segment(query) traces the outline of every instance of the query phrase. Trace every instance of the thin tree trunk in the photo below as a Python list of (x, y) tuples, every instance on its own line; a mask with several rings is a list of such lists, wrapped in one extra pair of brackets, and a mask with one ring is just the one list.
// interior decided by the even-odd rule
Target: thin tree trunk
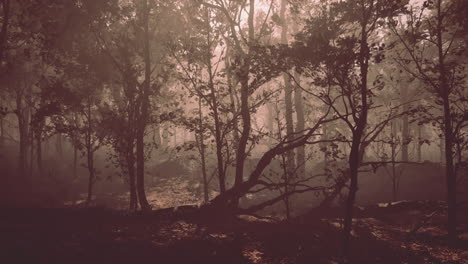
[(145, 73), (145, 78), (143, 90), (140, 94), (140, 110), (137, 127), (136, 138), (136, 148), (137, 170), (136, 169), (137, 177), (137, 189), (140, 206), (143, 211), (149, 211), (151, 208), (147, 200), (145, 192), (145, 186), (144, 182), (145, 178), (144, 167), (145, 167), (144, 146), (144, 136), (149, 108), (149, 92), (150, 88), (151, 66), (149, 35), (149, 11), (148, 0), (145, 0), (143, 9), (144, 35), (144, 51)]
[[(95, 178), (94, 163), (93, 151), (90, 149), (88, 149), (87, 154), (87, 164), (89, 176), (88, 181), (88, 194), (86, 204), (88, 205), (90, 204), (92, 200), (93, 192), (92, 193)], [(93, 147), (91, 146), (90, 146), (91, 148)]]
[[(241, 114), (243, 126), (236, 155), (236, 172), (235, 177), (236, 181), (240, 186), (243, 181), (244, 166), (246, 157), (246, 150), (250, 134), (251, 126), (249, 103), (249, 81), (250, 59), (248, 54), (241, 58), (242, 60), (238, 75), (241, 87)], [(254, 34), (254, 24), (255, 2), (254, 0), (251, 0), (249, 7), (248, 26), (249, 38), (249, 42), (252, 43), (255, 41)], [(232, 201), (232, 205), (237, 206), (238, 204), (238, 199), (235, 199), (235, 201)], [(241, 49), (241, 46), (236, 48)], [(234, 34), (236, 32), (231, 32)]]
[(440, 92), (443, 102), (444, 121), (445, 157), (447, 192), (448, 214), (448, 221), (447, 226), (449, 238), (452, 244), (456, 241), (457, 235), (457, 199), (456, 176), (454, 172), (453, 157), (453, 133), (451, 112), (450, 105), (450, 98), (449, 83), (447, 79), (445, 66), (442, 34), (444, 30), (442, 8), (442, 0), (437, 0), (437, 45), (438, 49), (439, 71)]
[[(303, 107), (302, 90), (298, 85), (295, 85), (295, 91), (294, 89), (295, 97), (295, 105), (297, 120), (296, 126), (296, 130), (297, 136), (300, 136), (304, 133), (300, 132), (305, 130), (305, 120)], [(300, 179), (306, 178), (305, 177), (305, 146), (301, 146), (297, 148), (297, 152), (296, 156), (297, 162), (296, 166), (298, 166), (297, 175)], [(301, 77), (297, 74), (295, 74), (295, 79), (299, 82)]]
[(8, 34), (8, 30), (10, 14), (10, 0), (3, 0), (2, 3), (3, 16), (3, 20), (0, 35), (0, 63), (3, 63), (4, 52), (5, 50), (5, 45), (7, 42)]
[(205, 151), (204, 139), (203, 126), (203, 122), (202, 117), (203, 119), (202, 110), (201, 97), (199, 97), (199, 128), (200, 130), (199, 135), (199, 139), (201, 162), (202, 172), (203, 182), (204, 202), (206, 204), (209, 200), (208, 179), (207, 176), (206, 168)]
[[(401, 119), (402, 126), (401, 127), (402, 136), (401, 155), (401, 160), (405, 162), (409, 162), (409, 143), (410, 139), (409, 134), (409, 119), (407, 114), (404, 114)], [(407, 99), (408, 95), (408, 87), (403, 85), (400, 85), (400, 99), (402, 106), (402, 111), (407, 113), (408, 109)]]
[(16, 104), (16, 113), (18, 121), (19, 143), (19, 155), (18, 166), (21, 177), (25, 177), (26, 170), (26, 166), (27, 144), (27, 132), (26, 123), (22, 107), (22, 97), (21, 93), (17, 93)]
[(140, 123), (144, 122), (143, 120), (139, 120), (138, 128), (136, 135), (136, 170), (136, 186), (141, 209), (145, 211), (150, 210), (149, 202), (147, 202), (145, 190), (145, 185), (144, 181), (145, 179), (144, 166), (145, 162), (144, 153), (144, 131), (145, 125)]
[(0, 136), (1, 137), (0, 140), (0, 147), (4, 147), (5, 145), (4, 127), (4, 118), (2, 117), (0, 121), (0, 131), (1, 135)]
[(74, 143), (73, 146), (73, 178), (76, 179), (78, 175), (77, 174), (77, 168), (78, 154), (78, 150)]
[(30, 144), (29, 153), (29, 176), (31, 177), (33, 176), (34, 168), (34, 144), (35, 140), (34, 129), (31, 127), (29, 139)]
[[(211, 51), (212, 46), (211, 39), (211, 33), (210, 16), (209, 9), (206, 9), (206, 18), (207, 36), (206, 34), (207, 44), (208, 48), (206, 56), (206, 63), (208, 74), (209, 80), (208, 84), (211, 92), (211, 98), (213, 109), (212, 108), (215, 126), (215, 138), (216, 148), (217, 162), (218, 174), (220, 193), (223, 194), (226, 189), (225, 175), (224, 166), (223, 162), (224, 162), (222, 150), (223, 145), (221, 131), (220, 117), (218, 111), (218, 104), (214, 82), (214, 78), (212, 68), (211, 60), (212, 56)], [(235, 185), (239, 184), (239, 180), (243, 180), (238, 178), (236, 173)]]
[(422, 160), (422, 129), (422, 125), (418, 125), (418, 134), (417, 151), (417, 158), (418, 162), (421, 162)]
[(237, 84), (233, 78), (232, 70), (231, 68), (232, 66), (230, 62), (231, 56), (231, 44), (227, 39), (226, 41), (226, 76), (228, 84), (229, 93), (230, 101), (230, 109), (232, 114), (233, 122), (232, 120), (233, 126), (233, 134), (234, 142), (233, 146), (234, 150), (237, 150), (237, 145), (239, 141), (240, 137), (239, 132), (239, 125), (237, 111), (238, 107), (236, 103), (235, 97), (236, 89)]
[[(402, 161), (407, 162), (409, 161), (409, 145), (410, 141), (409, 132), (409, 122), (407, 114), (402, 117), (402, 144), (401, 149), (402, 153), (401, 158), (402, 156)], [(407, 111), (407, 107), (403, 106), (403, 111)]]
[[(293, 110), (292, 95), (293, 91), (290, 78), (288, 74), (283, 73), (284, 86), (285, 100), (285, 113), (286, 127), (287, 137), (292, 137), (294, 133), (293, 114)], [(287, 44), (288, 42), (287, 36), (288, 32), (288, 26), (286, 14), (287, 0), (282, 0), (281, 2), (280, 15), (282, 23), (281, 40), (282, 44)], [(292, 177), (292, 174), (295, 169), (294, 151), (289, 151), (286, 155), (286, 166), (288, 173), (288, 177)]]
[(87, 166), (89, 175), (88, 182), (88, 194), (86, 204), (89, 205), (92, 200), (92, 194), (93, 196), (92, 190), (94, 182), (95, 175), (94, 164), (94, 157), (93, 142), (92, 137), (93, 129), (91, 107), (91, 103), (92, 102), (88, 101), (87, 112), (87, 125), (88, 125), (85, 137), (85, 145), (87, 153)]
[[(295, 131), (297, 136), (301, 136), (305, 128), (305, 119), (303, 103), (303, 92), (300, 86), (301, 77), (295, 70), (294, 74), (294, 78), (297, 83), (294, 84), (294, 105), (296, 112), (296, 127)], [(305, 178), (305, 171), (306, 165), (305, 145), (297, 148), (296, 151), (296, 166), (298, 167), (297, 172), (297, 176), (301, 179)], [(297, 34), (299, 29), (299, 24), (297, 20), (293, 20), (292, 27), (293, 34)], [(294, 18), (294, 14), (290, 14)]]
[[(293, 110), (293, 106), (292, 97), (293, 89), (289, 75), (287, 73), (283, 73), (284, 89), (285, 112), (286, 128), (286, 139), (294, 137)], [(285, 176), (285, 184), (288, 185), (291, 179), (294, 178), (295, 170), (295, 155), (294, 150), (290, 150), (284, 155), (286, 156), (285, 163)], [(286, 14), (287, 2), (286, 0), (282, 0), (280, 8), (280, 17), (282, 22), (281, 39), (282, 44), (288, 44), (288, 39), (287, 35), (288, 33), (288, 26)], [(290, 216), (290, 204), (289, 197), (285, 197), (287, 220)], [(286, 186), (286, 191), (289, 191), (289, 186)]]
[(439, 137), (439, 156), (440, 154), (439, 159), (441, 164), (443, 164), (445, 161), (445, 139), (444, 135), (441, 135), (440, 139)]
[(63, 156), (63, 150), (62, 141), (62, 137), (61, 133), (57, 133), (56, 136), (56, 153), (58, 156), (60, 160)]
[(269, 138), (268, 143), (269, 146), (273, 146), (274, 142), (274, 104), (270, 102), (268, 102), (267, 105), (267, 111), (268, 109), (267, 118), (267, 126)]
[(42, 136), (43, 122), (41, 122), (41, 123), (38, 127), (36, 133), (36, 152), (37, 158), (36, 156), (37, 162), (37, 166), (39, 175), (42, 176), (43, 174), (43, 169), (42, 146)]
[[(327, 156), (328, 144), (326, 143), (322, 143), (321, 146), (321, 148), (323, 152), (323, 154), (324, 168), (328, 168), (328, 154)], [(322, 126), (322, 130), (323, 130), (321, 138), (324, 140), (327, 140), (327, 136), (328, 130), (327, 124), (325, 124)]]
[(450, 108), (450, 104), (449, 100), (448, 95), (444, 97), (444, 123), (445, 145), (445, 151), (447, 186), (448, 217), (448, 232), (449, 238), (453, 243), (457, 237), (457, 233), (456, 229), (457, 225), (457, 195), (456, 180), (456, 176), (454, 172), (453, 159), (453, 146), (452, 129)]
[(132, 146), (129, 152), (127, 158), (127, 167), (129, 175), (129, 188), (130, 198), (129, 211), (133, 211), (137, 210), (138, 205), (137, 194), (136, 186), (135, 167), (135, 160), (133, 150), (133, 144), (132, 142)]
[(396, 157), (396, 130), (395, 121), (394, 123), (392, 120), (390, 130), (391, 128), (391, 141), (392, 139), (391, 146), (391, 151), (392, 171), (392, 202), (395, 202), (397, 199), (397, 185), (396, 180), (397, 182), (396, 176), (397, 178), (396, 171), (396, 163), (395, 165)]
[(364, 155), (364, 149), (361, 149), (362, 145), (361, 140), (365, 131), (366, 127), (368, 111), (368, 101), (367, 103), (368, 91), (367, 82), (369, 53), (369, 49), (367, 41), (368, 34), (366, 26), (368, 21), (363, 21), (361, 24), (361, 33), (359, 62), (360, 72), (360, 89), (361, 109), (359, 115), (355, 120), (356, 124), (354, 129), (352, 129), (352, 140), (351, 149), (349, 157), (350, 179), (350, 187), (345, 210), (344, 225), (343, 254), (347, 259), (349, 256), (349, 252), (353, 214), (353, 209), (358, 188), (358, 171), (362, 158)]

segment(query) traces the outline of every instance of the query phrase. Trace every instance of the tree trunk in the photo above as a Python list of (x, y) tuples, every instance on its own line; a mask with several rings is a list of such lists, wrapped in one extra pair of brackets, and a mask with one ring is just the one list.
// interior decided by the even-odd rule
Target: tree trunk
[(136, 143), (136, 147), (137, 171), (136, 169), (138, 199), (140, 203), (140, 206), (143, 211), (149, 211), (151, 208), (147, 200), (145, 192), (145, 186), (144, 182), (145, 178), (145, 168), (144, 145), (144, 137), (149, 107), (149, 96), (151, 72), (151, 65), (149, 35), (149, 11), (148, 0), (145, 0), (143, 9), (144, 37), (144, 51), (145, 73), (145, 79), (142, 90), (140, 93), (140, 107), (139, 116), (137, 120)]
[[(328, 145), (327, 143), (324, 143), (320, 144), (320, 145), (322, 152), (323, 150), (323, 155), (324, 167), (325, 169), (328, 168), (328, 162), (329, 162), (327, 153), (328, 149)], [(324, 124), (322, 127), (322, 136), (320, 137), (324, 140), (327, 140), (327, 136), (328, 130), (327, 124)]]
[(437, 0), (437, 44), (438, 50), (440, 94), (443, 101), (444, 125), (443, 130), (445, 141), (445, 159), (447, 192), (448, 214), (448, 224), (447, 222), (448, 235), (451, 243), (455, 243), (457, 236), (457, 199), (456, 176), (454, 172), (453, 157), (453, 133), (451, 112), (450, 105), (450, 87), (445, 67), (443, 44), (442, 35), (444, 31), (442, 8), (442, 0)]
[(78, 150), (76, 146), (75, 145), (74, 143), (73, 148), (73, 178), (76, 179), (78, 175), (77, 174), (77, 168), (78, 154)]
[[(27, 130), (24, 118), (21, 107), (21, 104), (17, 109), (18, 128), (19, 134), (19, 166), (18, 164), (20, 175), (25, 178), (26, 169), (26, 165), (27, 145), (28, 147), (27, 141), (28, 139), (27, 134)], [(18, 99), (17, 102), (18, 104)]]
[(353, 140), (349, 157), (350, 175), (350, 186), (345, 208), (344, 227), (343, 254), (345, 257), (349, 256), (350, 235), (352, 227), (353, 211), (356, 195), (358, 188), (358, 177), (359, 159), (359, 155), (360, 139), (356, 132), (353, 136)]
[[(220, 193), (225, 193), (226, 188), (223, 153), (222, 152), (223, 145), (221, 131), (220, 117), (218, 111), (218, 100), (217, 100), (211, 61), (212, 56), (211, 51), (212, 46), (211, 39), (211, 35), (210, 14), (208, 9), (206, 9), (206, 21), (207, 33), (206, 37), (207, 43), (208, 48), (206, 56), (206, 64), (208, 73), (209, 81), (208, 83), (210, 91), (211, 98), (213, 109), (212, 108), (215, 127), (215, 139), (217, 160), (217, 164), (218, 174)], [(235, 184), (238, 184), (239, 180), (236, 173)]]
[[(410, 141), (409, 132), (409, 119), (407, 114), (404, 114), (401, 118), (401, 124), (402, 122), (401, 131), (402, 135), (401, 150), (401, 160), (405, 162), (409, 162), (409, 145)], [(407, 112), (409, 108), (407, 103), (408, 99), (408, 87), (400, 84), (400, 101), (402, 105), (402, 109), (403, 113)]]
[[(367, 79), (368, 71), (369, 49), (367, 41), (368, 34), (366, 24), (367, 26), (367, 21), (361, 21), (361, 28), (360, 53), (358, 58), (360, 71), (360, 91), (361, 107), (359, 116), (355, 118), (355, 127), (352, 131), (352, 142), (349, 157), (350, 179), (350, 188), (346, 204), (344, 220), (343, 257), (349, 258), (349, 249), (353, 215), (353, 209), (358, 188), (358, 171), (362, 158), (364, 155), (364, 149), (361, 149), (362, 145), (361, 140), (365, 131), (367, 122), (368, 106), (367, 98), (368, 96)], [(355, 111), (359, 111), (356, 108)]]
[[(295, 70), (294, 74), (294, 78), (297, 83), (294, 84), (294, 105), (296, 112), (296, 136), (300, 136), (303, 135), (305, 127), (305, 120), (303, 102), (303, 92), (300, 86), (301, 77)], [(303, 180), (305, 177), (306, 160), (305, 149), (305, 145), (297, 148), (296, 151), (296, 155), (297, 177)], [(295, 20), (292, 23), (292, 28), (293, 34), (297, 34), (299, 29), (299, 21)], [(292, 13), (291, 15), (294, 19), (295, 16)]]
[(396, 126), (394, 121), (391, 121), (391, 128), (390, 126), (391, 132), (391, 138), (392, 142), (391, 143), (391, 151), (392, 171), (392, 202), (398, 201), (397, 200), (397, 181), (396, 166), (395, 161), (396, 163)]
[(133, 211), (137, 210), (138, 205), (137, 192), (136, 187), (135, 166), (135, 161), (133, 149), (133, 143), (132, 146), (127, 155), (127, 165), (129, 176), (129, 188), (130, 198), (129, 211)]
[[(293, 90), (291, 82), (291, 79), (287, 73), (283, 73), (284, 89), (285, 110), (286, 130), (286, 139), (292, 139), (294, 136), (293, 111), (293, 107), (292, 96)], [(291, 150), (286, 153), (285, 157), (285, 162), (284, 177), (286, 186), (285, 187), (285, 191), (289, 191), (290, 187), (289, 184), (291, 180), (294, 176), (296, 167), (295, 164), (295, 157), (294, 150)], [(288, 44), (288, 26), (286, 14), (287, 2), (286, 0), (282, 0), (280, 8), (280, 17), (282, 22), (281, 39), (282, 44)], [(286, 208), (287, 220), (290, 216), (290, 205), (289, 196), (284, 199)]]
[(29, 141), (30, 142), (29, 147), (29, 176), (31, 177), (33, 176), (34, 168), (34, 144), (35, 140), (34, 129), (31, 128), (29, 134), (30, 134)]
[(62, 160), (63, 154), (62, 137), (61, 133), (57, 133), (56, 136), (55, 149), (56, 147), (56, 154), (60, 160), (61, 158)]
[(8, 30), (10, 14), (10, 0), (3, 0), (2, 3), (3, 16), (3, 20), (0, 35), (0, 64), (3, 63), (4, 52), (5, 50), (5, 45), (7, 41), (8, 37)]
[(146, 198), (145, 187), (145, 182), (144, 184), (145, 177), (144, 166), (145, 168), (144, 145), (144, 132), (145, 128), (144, 121), (140, 119), (139, 122), (137, 131), (136, 136), (136, 176), (136, 184), (138, 195), (138, 199), (140, 203), (140, 208), (145, 211), (151, 210), (149, 204)]
[[(89, 175), (88, 184), (88, 194), (86, 204), (89, 205), (92, 200), (92, 190), (94, 182), (95, 177), (94, 162), (94, 143), (92, 138), (93, 136), (93, 128), (92, 117), (91, 106), (91, 102), (89, 99), (87, 109), (87, 130), (85, 136), (85, 143), (87, 158), (87, 166)], [(61, 147), (61, 142), (60, 145)]]
[(1, 132), (0, 139), (0, 147), (2, 147), (2, 149), (5, 145), (5, 141), (4, 124), (4, 116), (0, 116), (0, 134)]
[(87, 146), (88, 150), (87, 151), (87, 165), (89, 174), (88, 185), (88, 194), (86, 204), (89, 205), (92, 200), (92, 194), (93, 196), (92, 189), (94, 184), (95, 176), (93, 151), (91, 150), (92, 146)]
[[(283, 73), (284, 86), (285, 100), (285, 113), (286, 127), (287, 137), (290, 138), (294, 136), (293, 111), (292, 95), (293, 91), (291, 83), (291, 79), (287, 73)], [(288, 26), (286, 14), (286, 9), (287, 1), (283, 0), (281, 2), (280, 15), (282, 23), (281, 40), (282, 44), (287, 44), (288, 42), (287, 36), (288, 32)], [(293, 177), (293, 172), (295, 169), (294, 151), (289, 151), (286, 155), (286, 166), (288, 173), (288, 177)]]
[(36, 133), (36, 148), (37, 162), (38, 172), (41, 177), (43, 175), (42, 156), (42, 134), (43, 124), (41, 121), (41, 123), (38, 127)]
[(232, 55), (231, 52), (231, 44), (227, 39), (226, 44), (226, 76), (228, 84), (229, 93), (230, 101), (230, 110), (232, 114), (233, 132), (233, 140), (234, 138), (233, 146), (233, 150), (237, 150), (240, 138), (239, 131), (239, 125), (237, 111), (238, 107), (236, 103), (236, 99), (235, 96), (237, 84), (233, 77), (231, 65), (230, 60)]
[[(305, 120), (303, 107), (302, 90), (298, 85), (295, 85), (295, 105), (297, 120), (296, 126), (296, 130), (297, 136), (301, 136), (305, 128)], [(296, 166), (298, 166), (297, 174), (298, 178), (302, 179), (305, 178), (305, 167), (306, 163), (305, 150), (305, 146), (301, 146), (297, 148), (297, 155), (297, 162)], [(300, 82), (300, 76), (297, 74), (295, 74), (296, 81)]]
[(422, 125), (418, 125), (418, 133), (417, 150), (417, 158), (418, 162), (421, 162), (422, 160), (422, 141), (423, 143), (422, 134)]
[(457, 227), (457, 201), (456, 174), (454, 173), (453, 158), (453, 143), (451, 117), (450, 108), (450, 104), (449, 100), (448, 95), (443, 97), (444, 105), (444, 123), (445, 145), (445, 151), (447, 186), (448, 217), (448, 234), (449, 238), (453, 243), (457, 237), (456, 225)]
[(204, 201), (205, 205), (209, 200), (209, 190), (207, 174), (206, 169), (205, 150), (204, 139), (203, 119), (201, 97), (199, 97), (199, 127), (200, 131), (198, 136), (199, 138), (199, 143), (200, 149), (199, 147), (201, 161), (201, 165), (203, 181), (203, 185)]
[[(236, 154), (236, 165), (235, 180), (237, 184), (234, 186), (240, 186), (243, 182), (244, 165), (246, 157), (246, 150), (250, 134), (251, 126), (249, 103), (249, 81), (250, 59), (248, 54), (241, 57), (241, 62), (240, 68), (238, 74), (238, 78), (240, 82), (241, 88), (241, 111), (242, 123), (243, 125), (238, 147)], [(248, 26), (249, 38), (249, 43), (254, 43), (255, 40), (254, 35), (254, 24), (255, 2), (254, 0), (251, 0), (249, 7)], [(233, 205), (238, 206), (238, 198), (231, 201)], [(241, 46), (236, 48), (241, 49)], [(236, 32), (231, 32), (234, 34)]]
[(270, 102), (268, 102), (267, 105), (267, 111), (268, 109), (267, 118), (267, 126), (269, 138), (268, 143), (269, 146), (272, 146), (274, 143), (274, 137), (273, 139), (274, 133), (274, 111), (274, 104)]

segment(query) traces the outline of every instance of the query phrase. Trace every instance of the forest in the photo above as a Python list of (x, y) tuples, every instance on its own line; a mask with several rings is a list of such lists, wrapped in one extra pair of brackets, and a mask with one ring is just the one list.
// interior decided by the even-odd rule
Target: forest
[(468, 0), (30, 0), (0, 0), (0, 263), (234, 263), (468, 263), (468, 37)]

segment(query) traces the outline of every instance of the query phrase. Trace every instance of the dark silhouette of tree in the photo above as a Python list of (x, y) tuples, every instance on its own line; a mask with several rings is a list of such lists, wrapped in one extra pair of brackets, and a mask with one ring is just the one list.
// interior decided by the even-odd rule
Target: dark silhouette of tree
[[(456, 229), (457, 223), (457, 179), (454, 162), (455, 142), (461, 142), (464, 138), (457, 138), (462, 128), (466, 126), (466, 112), (467, 108), (462, 90), (466, 89), (465, 85), (466, 75), (463, 71), (465, 62), (459, 60), (455, 57), (466, 57), (466, 43), (464, 37), (466, 33), (466, 20), (460, 17), (460, 9), (464, 5), (464, 1), (439, 1), (424, 1), (421, 6), (412, 8), (405, 17), (407, 25), (399, 25), (398, 20), (392, 19), (389, 23), (389, 27), (398, 40), (402, 48), (396, 55), (400, 67), (413, 76), (425, 83), (432, 93), (434, 102), (439, 105), (443, 114), (438, 121), (443, 134), (445, 159), (448, 212), (448, 221), (447, 226), (450, 239), (454, 241), (457, 235)], [(432, 61), (432, 54), (437, 54), (436, 61)], [(428, 14), (423, 13), (428, 10)]]

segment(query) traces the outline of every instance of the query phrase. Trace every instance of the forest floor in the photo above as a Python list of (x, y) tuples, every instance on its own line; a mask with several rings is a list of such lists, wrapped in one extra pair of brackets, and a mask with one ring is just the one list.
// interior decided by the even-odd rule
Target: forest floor
[[(69, 208), (3, 209), (0, 219), (0, 263), (198, 263), (339, 263), (339, 251), (341, 239), (341, 226), (337, 210), (315, 211), (289, 221), (275, 221), (246, 216), (233, 219), (215, 219), (211, 217), (194, 217), (195, 207), (181, 207), (177, 210), (169, 209), (158, 210), (146, 215), (102, 208)], [(448, 246), (443, 227), (444, 217), (444, 204), (437, 202), (403, 202), (391, 205), (384, 204), (355, 209), (357, 213), (353, 231), (351, 263), (468, 263), (468, 208), (460, 209), (460, 240), (454, 245)]]

